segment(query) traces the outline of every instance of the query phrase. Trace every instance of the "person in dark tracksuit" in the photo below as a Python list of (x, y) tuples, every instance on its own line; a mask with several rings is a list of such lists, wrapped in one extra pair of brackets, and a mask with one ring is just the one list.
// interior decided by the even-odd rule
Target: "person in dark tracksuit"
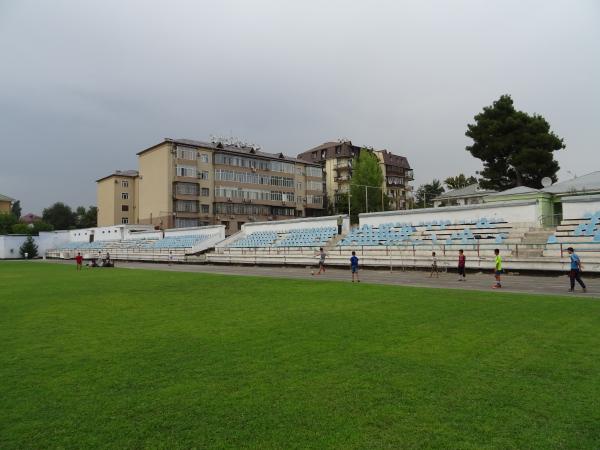
[(579, 257), (574, 251), (574, 247), (570, 247), (567, 249), (570, 259), (570, 270), (569, 274), (570, 282), (570, 288), (569, 292), (574, 292), (575, 284), (576, 280), (582, 288), (583, 292), (587, 292), (586, 285), (582, 280), (580, 275), (581, 269), (581, 262)]

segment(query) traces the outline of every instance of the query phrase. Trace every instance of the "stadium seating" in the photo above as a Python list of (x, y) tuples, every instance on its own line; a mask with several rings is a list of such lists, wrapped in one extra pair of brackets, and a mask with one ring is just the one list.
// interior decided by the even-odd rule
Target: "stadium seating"
[(337, 233), (336, 227), (310, 227), (312, 228), (293, 229), (289, 230), (285, 229), (281, 229), (274, 231), (263, 231), (250, 233), (238, 239), (227, 245), (228, 248), (256, 249), (267, 248), (309, 247), (318, 247), (326, 245)]
[(588, 258), (596, 259), (600, 260), (600, 211), (584, 213), (582, 218), (565, 218), (557, 228), (555, 234), (548, 237), (544, 255), (549, 257), (564, 256), (567, 247), (574, 247), (577, 252), (585, 253)]

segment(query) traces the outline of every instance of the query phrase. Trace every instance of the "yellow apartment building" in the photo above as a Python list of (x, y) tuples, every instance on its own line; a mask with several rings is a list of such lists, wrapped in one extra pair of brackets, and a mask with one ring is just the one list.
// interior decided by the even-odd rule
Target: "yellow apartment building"
[[(267, 153), (248, 146), (224, 144), (220, 142), (206, 142), (184, 139), (167, 139), (138, 153), (139, 171), (116, 172), (97, 181), (98, 205), (98, 226), (105, 226), (123, 223), (150, 224), (160, 228), (177, 228), (216, 224), (225, 224), (227, 235), (237, 232), (245, 222), (287, 219), (291, 217), (307, 217), (323, 215), (324, 190), (323, 170), (320, 165), (285, 156), (281, 153)], [(132, 191), (126, 191), (121, 183), (129, 180), (128, 187)]]
[(7, 213), (11, 212), (11, 208), (12, 204), (15, 200), (7, 196), (0, 194), (0, 213)]

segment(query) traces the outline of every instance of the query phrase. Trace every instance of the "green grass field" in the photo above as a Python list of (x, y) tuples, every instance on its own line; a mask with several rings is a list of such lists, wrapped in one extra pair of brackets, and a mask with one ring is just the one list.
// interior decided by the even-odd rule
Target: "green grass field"
[(117, 269), (85, 270), (77, 274), (73, 266), (38, 263), (0, 262), (0, 449), (87, 448), (342, 448), (399, 448), (600, 449), (600, 305), (599, 300), (385, 286)]

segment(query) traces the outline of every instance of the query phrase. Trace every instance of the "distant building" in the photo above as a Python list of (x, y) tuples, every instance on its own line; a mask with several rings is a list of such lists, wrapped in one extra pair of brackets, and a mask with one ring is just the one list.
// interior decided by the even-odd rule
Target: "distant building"
[(323, 215), (323, 171), (320, 165), (285, 156), (281, 153), (268, 153), (241, 144), (237, 145), (181, 139), (166, 139), (161, 142), (138, 153), (139, 161), (139, 171), (116, 172), (97, 181), (98, 203), (98, 226), (105, 226), (125, 223), (150, 224), (163, 228), (175, 228), (217, 224), (225, 225), (227, 235), (238, 231), (247, 222), (287, 219), (291, 217), (307, 217)]
[(21, 223), (30, 224), (41, 221), (42, 217), (39, 216), (32, 213), (28, 213), (20, 217), (20, 221)]
[[(359, 156), (365, 149), (352, 144), (351, 140), (350, 141), (327, 142), (309, 150), (299, 154), (298, 158), (305, 161), (319, 164), (324, 168), (325, 176), (326, 191), (328, 202), (335, 202), (336, 194), (344, 194), (349, 192), (351, 181), (353, 160)], [(378, 150), (366, 149), (376, 155), (380, 162), (384, 179), (383, 187), (390, 201), (390, 208), (395, 209), (407, 209), (408, 193), (413, 189), (408, 183), (414, 179), (413, 172), (406, 157), (396, 155), (386, 150)]]
[(0, 194), (0, 213), (6, 213), (11, 212), (11, 208), (12, 204), (15, 200), (7, 196)]
[(475, 183), (463, 188), (455, 189), (445, 192), (433, 199), (433, 207), (455, 206), (474, 205), (483, 203), (485, 197), (496, 192), (493, 190), (486, 190), (479, 187), (478, 183)]
[(120, 171), (118, 170), (113, 173), (97, 180), (97, 202), (98, 210), (97, 223), (99, 227), (121, 224), (138, 224), (137, 197), (139, 181), (139, 173), (135, 170), (130, 170)]

